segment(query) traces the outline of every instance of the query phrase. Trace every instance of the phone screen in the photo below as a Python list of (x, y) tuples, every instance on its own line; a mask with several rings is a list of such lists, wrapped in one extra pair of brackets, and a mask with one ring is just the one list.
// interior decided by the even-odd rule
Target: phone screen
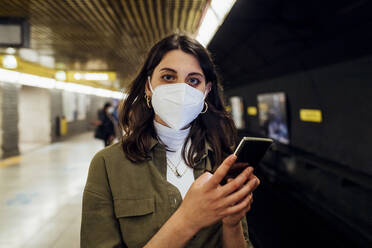
[(243, 137), (241, 141), (235, 151), (234, 154), (238, 157), (236, 162), (244, 162), (249, 164), (250, 166), (255, 167), (257, 166), (264, 156), (266, 152), (272, 144), (274, 140), (266, 138), (248, 137)]

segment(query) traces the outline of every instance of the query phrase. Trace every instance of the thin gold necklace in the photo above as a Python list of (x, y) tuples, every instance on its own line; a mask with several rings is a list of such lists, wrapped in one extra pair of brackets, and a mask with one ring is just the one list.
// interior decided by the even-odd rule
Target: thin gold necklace
[(179, 166), (182, 159), (182, 157), (177, 164), (177, 165), (176, 167), (168, 157), (167, 160), (170, 163), (167, 163), (168, 167), (169, 167), (176, 177), (181, 178), (187, 171), (187, 167), (186, 165), (184, 172), (180, 174), (178, 171), (178, 166)]

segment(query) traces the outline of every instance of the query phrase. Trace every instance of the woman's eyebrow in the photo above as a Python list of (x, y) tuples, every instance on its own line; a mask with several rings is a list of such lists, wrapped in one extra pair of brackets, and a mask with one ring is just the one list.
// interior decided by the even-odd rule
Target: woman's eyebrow
[[(166, 67), (159, 70), (162, 71), (170, 71), (177, 74), (177, 71), (171, 68)], [(200, 76), (204, 78), (204, 75), (202, 73), (196, 72), (192, 72), (187, 75), (189, 76), (193, 76), (195, 75)]]
[(200, 76), (204, 78), (204, 75), (198, 72), (192, 72), (187, 75), (189, 76), (194, 76), (195, 75)]
[(170, 71), (176, 73), (177, 73), (177, 71), (171, 68), (169, 68), (165, 67), (165, 68), (160, 69), (160, 71), (167, 70), (165, 71)]

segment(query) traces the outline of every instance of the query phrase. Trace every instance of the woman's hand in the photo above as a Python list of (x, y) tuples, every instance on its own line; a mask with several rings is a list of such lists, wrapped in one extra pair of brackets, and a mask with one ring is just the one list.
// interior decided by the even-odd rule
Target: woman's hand
[(253, 179), (246, 183), (247, 180), (252, 177), (253, 167), (248, 167), (244, 170), (235, 178), (231, 180), (225, 185), (221, 187), (220, 183), (226, 175), (236, 159), (236, 155), (231, 155), (226, 158), (213, 175), (207, 171), (196, 180), (194, 182), (187, 193), (183, 202), (178, 210), (179, 214), (190, 229), (196, 232), (202, 228), (211, 225), (228, 216), (230, 218), (225, 219), (226, 223), (234, 224), (240, 215), (249, 207), (251, 202), (248, 195), (250, 195), (256, 186), (256, 183)]
[[(248, 179), (249, 181), (246, 183), (251, 185), (251, 193), (247, 194), (243, 200), (241, 201), (245, 201), (249, 203), (248, 204), (247, 207), (243, 209), (239, 212), (231, 215), (229, 215), (222, 219), (223, 226), (224, 225), (228, 227), (235, 227), (239, 224), (240, 224), (241, 219), (246, 215), (249, 210), (250, 212), (252, 201), (253, 203), (253, 194), (252, 192), (257, 188), (260, 183), (259, 179), (252, 173)], [(229, 184), (233, 179), (229, 178), (231, 179), (227, 179)]]
[(213, 175), (207, 172), (202, 175), (192, 184), (181, 205), (178, 209), (168, 220), (146, 245), (145, 247), (166, 247), (172, 239), (174, 247), (184, 247), (187, 242), (202, 228), (210, 225), (224, 219), (223, 232), (223, 241), (224, 247), (245, 247), (245, 242), (242, 227), (237, 226), (239, 229), (226, 226), (240, 221), (242, 213), (250, 206), (250, 200), (246, 197), (251, 194), (255, 187), (255, 180), (250, 180), (246, 184), (247, 180), (252, 177), (253, 167), (246, 167), (236, 178), (232, 179), (225, 185), (221, 186), (220, 184), (236, 160), (236, 155), (231, 155), (226, 158)]

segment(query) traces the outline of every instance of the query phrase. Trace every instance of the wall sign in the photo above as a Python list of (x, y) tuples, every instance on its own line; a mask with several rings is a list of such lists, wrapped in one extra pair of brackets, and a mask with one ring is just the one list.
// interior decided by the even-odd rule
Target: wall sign
[(322, 121), (322, 111), (317, 109), (300, 109), (300, 120), (306, 122), (310, 122), (321, 123)]
[(249, 106), (248, 108), (247, 106), (247, 111), (248, 115), (252, 116), (256, 116), (257, 114), (257, 107), (253, 106)]

